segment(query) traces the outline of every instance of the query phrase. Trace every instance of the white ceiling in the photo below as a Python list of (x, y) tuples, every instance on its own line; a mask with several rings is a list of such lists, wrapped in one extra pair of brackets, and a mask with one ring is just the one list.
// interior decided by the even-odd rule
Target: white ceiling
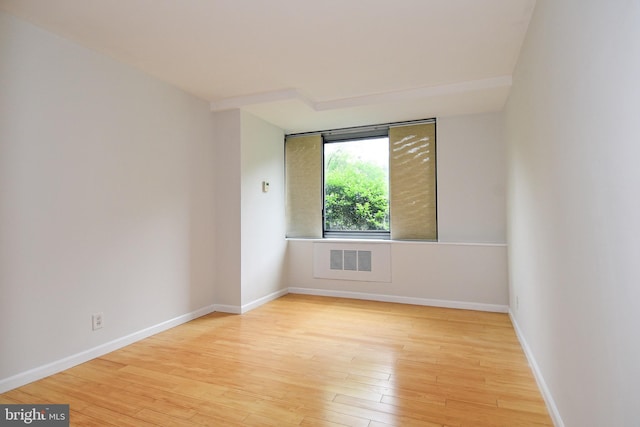
[(534, 5), (536, 0), (135, 0), (0, 0), (0, 8), (25, 20), (128, 64), (210, 102), (213, 110), (242, 108), (291, 132), (298, 132), (366, 124), (500, 110), (508, 95), (512, 74)]

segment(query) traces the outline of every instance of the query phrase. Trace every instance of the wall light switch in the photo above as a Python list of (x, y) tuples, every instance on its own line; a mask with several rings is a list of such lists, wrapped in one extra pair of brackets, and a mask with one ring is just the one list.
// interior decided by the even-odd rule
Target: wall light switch
[(262, 184), (262, 190), (265, 194), (266, 193), (269, 191), (269, 187), (270, 185), (268, 181), (263, 181)]

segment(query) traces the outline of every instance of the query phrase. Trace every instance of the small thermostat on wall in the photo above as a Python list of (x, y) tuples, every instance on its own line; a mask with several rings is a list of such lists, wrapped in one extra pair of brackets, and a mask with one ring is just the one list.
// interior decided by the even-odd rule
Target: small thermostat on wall
[(270, 183), (267, 181), (263, 181), (262, 184), (262, 192), (267, 193), (269, 191)]

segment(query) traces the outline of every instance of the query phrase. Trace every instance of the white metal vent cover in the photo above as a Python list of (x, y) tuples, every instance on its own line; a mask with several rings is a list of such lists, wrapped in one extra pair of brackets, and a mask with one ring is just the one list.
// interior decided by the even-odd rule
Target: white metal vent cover
[(371, 250), (348, 250), (330, 249), (330, 270), (366, 271), (370, 272), (372, 271), (371, 260)]

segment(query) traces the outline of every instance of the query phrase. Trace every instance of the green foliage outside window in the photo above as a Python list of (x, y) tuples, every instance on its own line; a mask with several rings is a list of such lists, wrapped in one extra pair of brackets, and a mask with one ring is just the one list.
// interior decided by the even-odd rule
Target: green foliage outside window
[(382, 166), (356, 158), (348, 153), (338, 150), (325, 159), (325, 229), (335, 231), (389, 230), (388, 172)]

